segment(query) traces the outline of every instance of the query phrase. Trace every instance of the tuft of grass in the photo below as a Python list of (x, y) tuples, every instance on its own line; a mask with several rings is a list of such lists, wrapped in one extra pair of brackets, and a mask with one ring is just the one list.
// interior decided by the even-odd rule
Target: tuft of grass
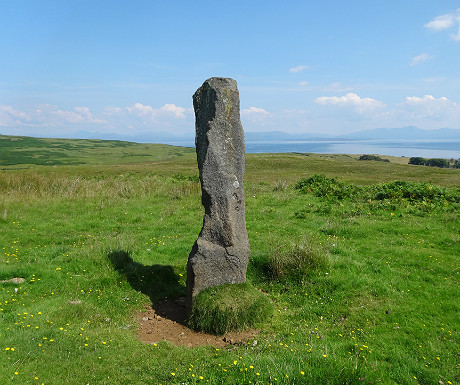
[(330, 254), (326, 247), (310, 237), (308, 240), (304, 239), (298, 243), (292, 243), (288, 245), (280, 245), (274, 248), (273, 252), (267, 257), (267, 271), (269, 278), (282, 281), (287, 280), (291, 280), (299, 283), (303, 281), (314, 273), (321, 271), (326, 271), (330, 266)]
[(243, 330), (254, 326), (267, 320), (273, 314), (273, 306), (264, 294), (246, 282), (239, 284), (227, 284), (211, 287), (201, 292), (195, 297), (189, 321), (189, 325), (193, 330), (221, 335), (231, 331)]

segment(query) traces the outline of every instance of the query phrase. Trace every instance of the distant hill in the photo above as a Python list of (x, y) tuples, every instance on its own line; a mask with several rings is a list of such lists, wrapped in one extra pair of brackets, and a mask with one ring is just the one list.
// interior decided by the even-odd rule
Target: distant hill
[(261, 132), (248, 132), (244, 135), (247, 141), (291, 141), (338, 140), (427, 140), (431, 139), (436, 140), (460, 140), (460, 129), (455, 129), (443, 128), (435, 130), (425, 130), (412, 126), (400, 128), (379, 128), (359, 131), (347, 134), (339, 135), (331, 135), (315, 133), (299, 134), (290, 134), (279, 131)]
[(397, 128), (379, 128), (355, 132), (350, 134), (344, 135), (345, 138), (354, 139), (383, 140), (391, 140), (395, 139), (402, 140), (408, 140), (412, 139), (417, 140), (427, 139), (440, 140), (460, 140), (460, 130), (458, 129), (443, 128), (435, 130), (423, 130), (413, 126), (407, 126), (409, 127)]
[(129, 134), (129, 131), (127, 134), (107, 133), (95, 132), (83, 131), (79, 131), (66, 137), (76, 139), (93, 139), (110, 140), (125, 141), (139, 143), (166, 143), (186, 141), (194, 141), (194, 136), (179, 136), (166, 132), (157, 132), (138, 134)]
[[(346, 134), (333, 135), (321, 133), (302, 133), (296, 134), (279, 131), (253, 132), (248, 131), (244, 133), (246, 141), (334, 141), (340, 140), (344, 141), (359, 140), (450, 140), (460, 141), (460, 129), (443, 128), (434, 130), (425, 130), (412, 126), (399, 128), (380, 128), (358, 131)], [(68, 134), (64, 137), (71, 139), (89, 139), (110, 140), (140, 143), (160, 143), (189, 146), (194, 146), (194, 133), (180, 136), (172, 134), (166, 131), (158, 133), (156, 132), (137, 134), (130, 134), (129, 131), (125, 134), (92, 132), (86, 131), (79, 131), (72, 134)]]
[(330, 135), (314, 133), (292, 134), (280, 131), (270, 131), (266, 132), (245, 132), (245, 140), (248, 141), (299, 141), (324, 140), (333, 139), (334, 137)]
[(0, 168), (8, 168), (27, 167), (31, 165), (69, 165), (86, 164), (90, 165), (103, 164), (120, 164), (164, 161), (183, 156), (195, 156), (195, 148), (178, 147), (162, 144), (136, 143), (125, 141), (90, 139), (49, 139), (20, 136), (12, 136), (0, 135)]

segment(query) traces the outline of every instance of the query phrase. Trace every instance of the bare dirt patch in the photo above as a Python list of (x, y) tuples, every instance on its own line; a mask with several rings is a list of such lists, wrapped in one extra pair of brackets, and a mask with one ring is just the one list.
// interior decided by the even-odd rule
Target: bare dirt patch
[(183, 298), (176, 300), (165, 300), (151, 306), (146, 306), (144, 311), (138, 312), (137, 317), (139, 324), (139, 341), (149, 344), (157, 343), (163, 340), (167, 340), (177, 346), (195, 347), (198, 346), (210, 345), (218, 347), (224, 347), (230, 344), (234, 345), (238, 345), (256, 337), (259, 331), (252, 329), (239, 332), (234, 332), (228, 333), (222, 336), (217, 336), (210, 334), (196, 332), (185, 326), (186, 317), (185, 302)]

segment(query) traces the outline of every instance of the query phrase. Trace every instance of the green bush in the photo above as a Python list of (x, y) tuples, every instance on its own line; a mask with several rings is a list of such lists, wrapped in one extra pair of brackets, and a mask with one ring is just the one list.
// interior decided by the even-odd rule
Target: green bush
[(449, 162), (445, 159), (437, 158), (427, 159), (426, 165), (431, 167), (448, 168), (449, 168)]
[(309, 178), (300, 179), (295, 185), (295, 189), (305, 193), (312, 192), (317, 196), (322, 197), (341, 200), (355, 196), (356, 194), (360, 192), (361, 188), (355, 185), (342, 182), (340, 182), (335, 178), (329, 178), (323, 175), (315, 174)]
[(267, 320), (273, 314), (273, 306), (263, 293), (259, 291), (246, 282), (239, 284), (227, 284), (211, 287), (202, 291), (195, 297), (188, 323), (190, 328), (197, 331), (221, 335), (231, 331), (243, 330), (252, 327)]
[(459, 162), (451, 160), (451, 161), (441, 158), (435, 158), (427, 159), (420, 157), (411, 157), (409, 160), (408, 164), (417, 165), (423, 165), (431, 167), (448, 168), (450, 167), (457, 168)]
[(386, 162), (390, 162), (389, 159), (384, 159), (379, 156), (375, 155), (371, 155), (365, 154), (361, 156), (360, 156), (358, 160), (362, 161), (364, 160), (379, 161)]
[(427, 159), (420, 157), (411, 157), (409, 160), (408, 164), (417, 165), (426, 165)]
[[(334, 199), (341, 200), (351, 199), (363, 202), (374, 201), (391, 200), (397, 203), (403, 199), (409, 202), (429, 202), (435, 205), (443, 205), (447, 203), (460, 204), (460, 189), (456, 188), (449, 188), (438, 186), (425, 182), (419, 182), (397, 181), (368, 186), (358, 186), (339, 181), (335, 178), (329, 178), (323, 175), (315, 175), (309, 178), (300, 179), (294, 187), (302, 193), (312, 193), (316, 196), (330, 200)], [(296, 212), (297, 217), (301, 216), (305, 210)]]
[(422, 201), (438, 203), (448, 202), (455, 203), (460, 203), (460, 190), (453, 188), (446, 188), (433, 185), (429, 183), (423, 183), (400, 181), (395, 181), (389, 183), (381, 184), (371, 187), (372, 192), (371, 199), (379, 200), (390, 199), (405, 199), (413, 202), (416, 201)]

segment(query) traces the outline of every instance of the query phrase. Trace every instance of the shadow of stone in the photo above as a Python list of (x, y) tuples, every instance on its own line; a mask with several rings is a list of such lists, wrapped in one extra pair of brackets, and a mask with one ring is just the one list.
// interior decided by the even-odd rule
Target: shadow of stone
[(154, 265), (146, 266), (134, 261), (127, 251), (121, 250), (109, 252), (108, 257), (114, 269), (120, 274), (125, 276), (128, 282), (133, 289), (142, 293), (148, 296), (153, 304), (158, 302), (167, 298), (176, 298), (185, 296), (185, 287), (179, 283), (179, 277), (174, 271), (171, 265)]
[(185, 297), (181, 297), (177, 299), (168, 299), (160, 301), (152, 305), (152, 309), (154, 310), (156, 314), (160, 316), (188, 327), (188, 315), (186, 310)]

